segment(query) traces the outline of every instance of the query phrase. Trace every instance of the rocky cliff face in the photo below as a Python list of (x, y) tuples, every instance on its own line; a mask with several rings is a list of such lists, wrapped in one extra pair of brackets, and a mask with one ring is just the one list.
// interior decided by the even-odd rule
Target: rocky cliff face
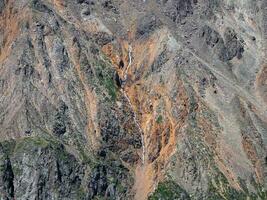
[(267, 199), (267, 91), (267, 62), (266, 58), (267, 46), (267, 2), (262, 0), (69, 0), (0, 0), (0, 199), (134, 199), (139, 200), (172, 199)]

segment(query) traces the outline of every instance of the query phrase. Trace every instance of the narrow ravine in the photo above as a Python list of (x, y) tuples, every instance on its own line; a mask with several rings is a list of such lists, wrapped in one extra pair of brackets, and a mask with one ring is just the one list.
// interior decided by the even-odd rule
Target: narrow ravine
[(141, 136), (142, 148), (142, 160), (141, 164), (137, 165), (135, 172), (135, 183), (133, 187), (135, 194), (134, 200), (145, 200), (147, 199), (148, 191), (150, 191), (150, 187), (153, 183), (151, 182), (150, 175), (150, 170), (147, 164), (146, 159), (146, 146), (144, 134), (133, 106), (129, 97), (125, 89), (125, 83), (126, 83), (128, 76), (128, 72), (132, 65), (133, 58), (132, 57), (132, 47), (133, 46), (129, 45), (128, 50), (128, 54), (129, 62), (126, 68), (123, 72), (123, 82), (124, 84), (122, 84), (121, 91), (124, 96), (128, 102), (129, 106), (130, 106), (134, 116), (134, 122), (138, 128), (139, 132)]
[[(137, 116), (134, 110), (134, 108), (129, 97), (126, 92), (124, 88), (124, 85), (122, 85), (121, 91), (124, 96), (129, 104), (134, 116), (134, 122), (138, 128), (139, 132), (141, 136), (142, 150), (142, 165), (146, 164), (145, 163), (145, 146), (144, 133), (137, 118)], [(132, 47), (133, 46), (129, 45), (128, 50), (129, 63), (128, 64), (125, 71), (123, 72), (123, 76), (124, 80), (122, 81), (126, 82), (128, 77), (128, 71), (132, 64)]]
[(132, 105), (130, 100), (126, 92), (122, 89), (122, 92), (127, 101), (130, 106), (132, 111), (133, 111), (134, 116), (132, 117), (134, 117), (134, 121), (136, 125), (137, 126), (139, 131), (141, 135), (142, 149), (142, 165), (144, 165), (145, 161), (145, 148), (144, 135), (140, 125), (137, 119), (136, 113), (135, 113), (133, 109), (133, 105)]
[(133, 46), (129, 45), (128, 50), (128, 54), (129, 62), (127, 66), (125, 71), (123, 72), (124, 76), (123, 74), (124, 77), (125, 82), (126, 81), (128, 76), (128, 71), (132, 64), (132, 47)]

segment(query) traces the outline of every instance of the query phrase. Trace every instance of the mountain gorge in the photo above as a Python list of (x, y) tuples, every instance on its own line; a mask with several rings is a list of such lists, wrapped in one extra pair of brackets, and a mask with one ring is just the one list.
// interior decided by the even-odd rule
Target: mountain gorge
[(6, 200), (19, 199), (49, 199), (136, 200), (213, 200), (227, 199), (262, 200), (267, 199), (267, 66), (266, 54), (267, 50), (267, 0), (0, 0), (0, 199)]

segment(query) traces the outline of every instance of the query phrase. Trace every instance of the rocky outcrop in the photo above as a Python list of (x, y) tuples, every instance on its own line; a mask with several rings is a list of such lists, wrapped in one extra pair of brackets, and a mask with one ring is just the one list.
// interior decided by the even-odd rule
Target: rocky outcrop
[(267, 128), (266, 121), (267, 113), (265, 85), (266, 79), (266, 1), (239, 0), (235, 1), (201, 0), (134, 0), (130, 1), (112, 0), (64, 0), (0, 0), (0, 183), (0, 199), (202, 199), (266, 199), (266, 166)]
[(1, 165), (1, 191), (1, 195), (3, 199), (13, 199), (14, 197), (14, 175), (11, 164), (10, 159), (5, 153), (4, 151), (4, 147), (1, 145)]
[(82, 191), (82, 179), (84, 175), (84, 169), (74, 157), (74, 156), (67, 152), (63, 145), (57, 144), (53, 141), (40, 138), (27, 138), (22, 140), (5, 142), (1, 144), (2, 151), (0, 156), (5, 157), (5, 163), (1, 169), (1, 178), (4, 186), (1, 192), (3, 199), (50, 199), (66, 199), (78, 198)]

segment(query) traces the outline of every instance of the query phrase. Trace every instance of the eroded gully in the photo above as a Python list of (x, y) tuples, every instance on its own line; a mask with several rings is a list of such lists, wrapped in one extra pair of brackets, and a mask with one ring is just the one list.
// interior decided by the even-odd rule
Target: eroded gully
[[(134, 110), (134, 108), (128, 95), (124, 88), (124, 84), (121, 89), (121, 91), (128, 103), (133, 113), (134, 122), (138, 128), (139, 132), (141, 136), (142, 150), (142, 165), (146, 164), (145, 163), (145, 147), (144, 132), (143, 132), (139, 122), (137, 118), (137, 116)], [(128, 76), (128, 72), (132, 64), (132, 47), (133, 46), (129, 45), (128, 50), (129, 63), (128, 64), (125, 71), (124, 70), (123, 75), (124, 81), (127, 81)]]

